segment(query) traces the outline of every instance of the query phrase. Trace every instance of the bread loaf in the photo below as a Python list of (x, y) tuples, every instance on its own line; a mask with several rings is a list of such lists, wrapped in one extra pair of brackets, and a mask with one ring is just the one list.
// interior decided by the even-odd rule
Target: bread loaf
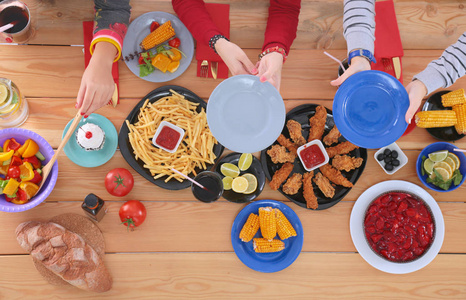
[(104, 292), (110, 290), (112, 283), (112, 279), (102, 260), (95, 250), (91, 247), (78, 235), (55, 223), (31, 221), (20, 224), (16, 230), (16, 237), (21, 247), (27, 251), (36, 259), (42, 262), (46, 268), (50, 270), (72, 285), (85, 290), (96, 292)]

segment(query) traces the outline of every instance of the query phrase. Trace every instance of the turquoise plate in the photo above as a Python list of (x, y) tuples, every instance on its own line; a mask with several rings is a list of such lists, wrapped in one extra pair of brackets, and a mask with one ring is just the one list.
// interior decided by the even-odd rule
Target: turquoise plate
[[(113, 124), (105, 117), (101, 115), (93, 113), (87, 118), (80, 121), (77, 128), (64, 148), (64, 151), (68, 158), (76, 164), (83, 167), (96, 167), (104, 164), (111, 159), (117, 149), (118, 139), (118, 134)], [(96, 124), (102, 128), (105, 133), (105, 142), (103, 148), (97, 151), (86, 151), (77, 144), (75, 132), (87, 122)], [(62, 139), (73, 121), (73, 120), (70, 120), (63, 131)]]

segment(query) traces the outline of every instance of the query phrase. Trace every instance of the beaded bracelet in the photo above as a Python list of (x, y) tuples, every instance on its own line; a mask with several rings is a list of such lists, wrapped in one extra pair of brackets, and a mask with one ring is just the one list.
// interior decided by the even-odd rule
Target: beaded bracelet
[(209, 41), (209, 47), (217, 54), (218, 54), (215, 48), (215, 45), (218, 40), (222, 38), (227, 40), (228, 41), (230, 40), (224, 36), (220, 34), (216, 34), (218, 35), (214, 35)]
[(266, 55), (272, 52), (277, 52), (281, 54), (282, 54), (283, 58), (283, 62), (285, 62), (287, 58), (286, 50), (280, 47), (276, 46), (275, 47), (271, 47), (266, 49), (260, 54), (259, 55), (259, 60)]

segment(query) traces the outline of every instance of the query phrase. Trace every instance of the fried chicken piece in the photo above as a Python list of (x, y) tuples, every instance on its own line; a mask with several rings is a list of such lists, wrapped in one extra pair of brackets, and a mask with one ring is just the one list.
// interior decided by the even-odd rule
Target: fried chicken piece
[(323, 138), (323, 142), (328, 146), (333, 145), (331, 144), (336, 143), (338, 142), (338, 138), (342, 135), (341, 134), (337, 128), (338, 127), (334, 126), (327, 135)]
[(353, 184), (341, 174), (341, 172), (333, 167), (329, 164), (327, 164), (319, 168), (322, 174), (326, 177), (332, 182), (338, 185), (340, 185), (348, 188), (353, 187)]
[(289, 119), (291, 120), (288, 120), (286, 125), (288, 129), (290, 136), (291, 140), (299, 147), (305, 144), (306, 142), (305, 138), (302, 135), (302, 128), (300, 123), (294, 120)]
[(294, 166), (293, 164), (288, 162), (283, 165), (278, 171), (276, 171), (272, 178), (272, 179), (269, 184), (272, 190), (278, 190), (278, 189), (283, 182), (287, 179), (289, 175), (292, 171)]
[(302, 185), (302, 175), (298, 173), (294, 173), (286, 182), (285, 184), (284, 184), (282, 189), (285, 194), (292, 195), (296, 194), (298, 192)]
[(318, 208), (318, 203), (317, 198), (314, 193), (312, 182), (312, 179), (314, 175), (314, 171), (310, 171), (312, 172), (305, 173), (303, 176), (303, 195), (306, 201), (306, 204), (307, 208), (316, 209)]
[(322, 106), (318, 106), (314, 115), (309, 119), (310, 125), (310, 127), (308, 141), (309, 142), (315, 139), (321, 140), (319, 139), (321, 139), (324, 132), (327, 115), (326, 107)]
[(345, 141), (333, 147), (326, 148), (327, 153), (330, 159), (336, 155), (346, 154), (350, 152), (355, 149), (359, 148), (359, 147), (349, 142), (350, 141)]
[(291, 153), (296, 156), (297, 154), (297, 145), (292, 142), (282, 134), (280, 134), (280, 135), (277, 139), (278, 143), (286, 148)]
[(359, 158), (353, 157), (346, 155), (337, 155), (333, 158), (332, 162), (332, 166), (336, 168), (338, 170), (344, 170), (348, 172), (356, 168), (360, 167), (363, 161), (363, 158)]
[(334, 194), (335, 194), (335, 190), (332, 186), (327, 178), (320, 173), (317, 173), (313, 180), (322, 192), (326, 198), (333, 198)]
[(281, 163), (292, 162), (295, 160), (296, 156), (291, 153), (286, 151), (286, 148), (280, 145), (273, 145), (268, 151), (267, 149), (267, 153), (271, 158), (271, 159), (274, 164)]

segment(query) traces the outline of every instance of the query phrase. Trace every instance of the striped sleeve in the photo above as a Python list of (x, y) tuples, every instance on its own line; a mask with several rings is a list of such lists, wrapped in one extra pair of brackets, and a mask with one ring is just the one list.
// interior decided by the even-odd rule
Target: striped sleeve
[(456, 43), (448, 47), (438, 59), (433, 61), (419, 74), (415, 75), (413, 79), (417, 79), (423, 82), (427, 88), (429, 94), (437, 89), (442, 87), (445, 88), (450, 86), (458, 79), (466, 74), (466, 31), (458, 40)]
[(343, 33), (346, 40), (348, 53), (352, 50), (360, 48), (369, 50), (374, 54), (375, 26), (375, 0), (344, 0), (343, 27)]

